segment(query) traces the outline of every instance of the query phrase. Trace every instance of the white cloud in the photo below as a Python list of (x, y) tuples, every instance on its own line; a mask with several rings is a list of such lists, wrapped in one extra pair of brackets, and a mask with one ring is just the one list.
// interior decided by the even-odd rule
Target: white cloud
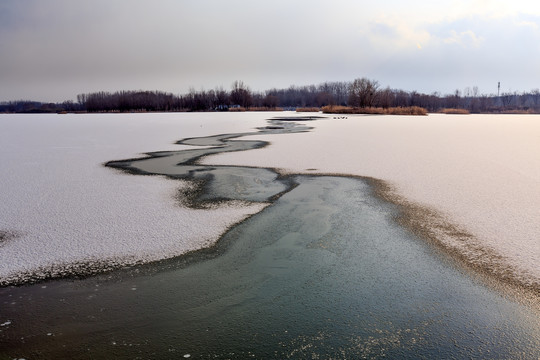
[(484, 38), (480, 36), (480, 37), (476, 35), (473, 31), (469, 30), (463, 31), (458, 33), (454, 30), (450, 30), (450, 36), (442, 39), (443, 42), (447, 44), (457, 44), (465, 47), (469, 46), (478, 47), (484, 40)]
[(520, 27), (524, 27), (528, 28), (533, 31), (536, 31), (540, 30), (540, 26), (538, 22), (531, 21), (527, 20), (516, 20), (515, 23), (516, 26)]

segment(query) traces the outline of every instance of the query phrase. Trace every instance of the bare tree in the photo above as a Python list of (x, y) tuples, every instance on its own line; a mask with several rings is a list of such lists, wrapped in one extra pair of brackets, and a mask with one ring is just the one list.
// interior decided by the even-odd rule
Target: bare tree
[(263, 102), (263, 106), (270, 108), (275, 108), (279, 106), (279, 98), (276, 96), (269, 94), (268, 94), (264, 97)]
[(479, 90), (478, 86), (473, 86), (471, 94), (471, 98), (469, 104), (469, 108), (470, 112), (476, 113), (480, 112)]
[(379, 94), (376, 100), (376, 106), (384, 108), (388, 108), (393, 105), (393, 102), (394, 98), (392, 90), (388, 87), (386, 89), (379, 91)]
[(535, 109), (538, 110), (540, 109), (540, 89), (536, 88), (538, 89), (533, 89), (531, 92), (531, 96), (534, 106)]
[(500, 99), (505, 110), (510, 108), (514, 101), (514, 94), (513, 94), (509, 92), (505, 92), (501, 94)]
[(218, 110), (225, 110), (228, 108), (229, 102), (229, 94), (221, 87), (217, 88), (216, 88), (214, 92), (215, 96), (214, 104), (214, 108)]
[(252, 103), (252, 97), (251, 92), (248, 86), (243, 83), (243, 81), (236, 80), (232, 85), (232, 90), (230, 96), (230, 101), (235, 105), (239, 105), (246, 108), (250, 107)]
[(378, 82), (374, 80), (370, 80), (366, 78), (361, 78), (353, 81), (349, 88), (349, 105), (357, 107), (372, 107), (374, 104), (379, 86)]
[(328, 105), (334, 105), (335, 103), (334, 97), (331, 93), (327, 92), (318, 92), (316, 96), (315, 102), (318, 108), (319, 107), (320, 107)]

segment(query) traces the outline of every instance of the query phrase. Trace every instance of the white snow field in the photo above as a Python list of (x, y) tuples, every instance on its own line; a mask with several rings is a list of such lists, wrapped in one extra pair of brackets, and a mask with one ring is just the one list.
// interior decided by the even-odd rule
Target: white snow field
[[(258, 139), (270, 141), (272, 145), (266, 148), (238, 153), (229, 153), (208, 157), (204, 162), (208, 164), (247, 165), (279, 168), (288, 173), (335, 173), (374, 177), (388, 182), (394, 186), (399, 194), (408, 200), (435, 210), (448, 220), (474, 235), (474, 240), (493, 255), (491, 259), (476, 256), (476, 262), (497, 261), (501, 271), (510, 269), (518, 280), (526, 285), (540, 286), (540, 115), (453, 115), (431, 114), (426, 117), (400, 116), (349, 116), (345, 119), (326, 119), (309, 122), (315, 129), (309, 133), (250, 137), (244, 139)], [(476, 250), (455, 242), (449, 246), (474, 259), (476, 254), (465, 254)]]
[(0, 275), (0, 284), (23, 281), (30, 276), (46, 277), (48, 273), (59, 275), (81, 263), (86, 267), (89, 263), (130, 264), (168, 258), (193, 250), (212, 245), (228, 227), (263, 208), (265, 204), (243, 205), (231, 205), (209, 210), (186, 209), (175, 202), (176, 191), (187, 183), (158, 176), (135, 176), (102, 166), (106, 161), (138, 157), (144, 152), (181, 149), (188, 146), (174, 145), (175, 141), (185, 138), (223, 133), (252, 131), (254, 127), (266, 125), (267, 114), (168, 114), (156, 114), (0, 115), (0, 236)]

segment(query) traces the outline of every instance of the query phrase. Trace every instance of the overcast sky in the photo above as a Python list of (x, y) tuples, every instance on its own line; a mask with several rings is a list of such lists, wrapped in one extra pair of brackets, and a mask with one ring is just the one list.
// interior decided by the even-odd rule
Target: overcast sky
[(45, 101), (64, 101), (84, 92), (146, 89), (185, 93), (191, 87), (197, 90), (222, 86), (228, 90), (234, 80), (242, 80), (255, 90), (314, 84), (326, 81), (349, 81), (362, 76), (377, 80), (382, 86), (430, 93), (436, 91), (444, 94), (467, 87), (478, 86), (481, 93), (497, 93), (497, 82), (501, 81), (501, 91), (527, 91), (540, 87), (540, 2), (523, 0), (438, 1), (434, 0), (357, 0), (275, 0), (271, 1), (239, 0), (0, 0), (0, 100), (31, 99)]

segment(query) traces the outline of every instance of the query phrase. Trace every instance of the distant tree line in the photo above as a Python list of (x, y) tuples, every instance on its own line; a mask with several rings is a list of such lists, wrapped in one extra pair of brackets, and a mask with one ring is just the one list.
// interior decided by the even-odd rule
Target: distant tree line
[(36, 101), (22, 100), (18, 100), (18, 101), (0, 102), (0, 113), (54, 113), (66, 111), (72, 112), (81, 111), (82, 109), (80, 105), (75, 103), (72, 101), (65, 101), (61, 103), (45, 103)]
[(158, 112), (181, 111), (224, 111), (236, 109), (272, 109), (319, 108), (329, 105), (357, 107), (376, 107), (381, 108), (418, 106), (426, 109), (430, 112), (436, 112), (445, 109), (458, 109), (473, 113), (508, 112), (529, 112), (540, 113), (540, 90), (536, 89), (525, 93), (503, 93), (499, 95), (490, 95), (480, 94), (477, 87), (467, 88), (462, 91), (456, 90), (453, 94), (442, 95), (438, 93), (426, 94), (415, 91), (407, 91), (381, 87), (377, 81), (364, 78), (360, 78), (350, 82), (326, 82), (318, 85), (294, 86), (284, 89), (272, 89), (261, 92), (253, 91), (242, 81), (235, 81), (229, 91), (222, 88), (198, 91), (191, 89), (187, 94), (177, 95), (160, 91), (136, 91), (96, 92), (77, 95), (77, 102), (65, 101), (61, 103), (44, 103), (33, 101), (13, 101), (0, 103), (0, 112), (8, 113), (57, 112), (134, 112), (153, 111)]

